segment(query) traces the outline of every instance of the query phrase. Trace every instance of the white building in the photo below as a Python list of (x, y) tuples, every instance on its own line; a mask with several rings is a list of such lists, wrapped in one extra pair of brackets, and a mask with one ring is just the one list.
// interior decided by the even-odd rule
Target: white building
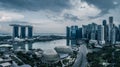
[(53, 49), (55, 49), (57, 53), (68, 54), (73, 54), (73, 51), (71, 47), (67, 46), (58, 46)]
[(60, 57), (56, 51), (52, 49), (47, 49), (49, 50), (45, 50), (43, 53), (42, 60), (41, 59), (42, 63), (49, 65), (55, 64), (55, 63), (59, 62), (60, 58)]
[(105, 44), (104, 35), (104, 26), (100, 25), (98, 27), (98, 33), (97, 37), (98, 35), (98, 40), (99, 44), (102, 44), (100, 45)]

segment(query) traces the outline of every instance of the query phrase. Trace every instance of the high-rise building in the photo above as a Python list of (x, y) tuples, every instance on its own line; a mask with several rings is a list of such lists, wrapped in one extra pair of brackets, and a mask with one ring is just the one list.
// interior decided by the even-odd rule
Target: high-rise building
[(70, 27), (66, 27), (66, 32), (67, 44), (69, 47), (70, 43)]
[[(28, 38), (32, 38), (33, 34), (33, 27), (32, 26), (22, 25), (15, 24), (11, 24), (9, 25), (13, 27), (13, 39), (16, 37), (20, 38), (24, 38), (22, 39), (26, 38), (27, 35)], [(27, 34), (28, 32), (28, 36)], [(27, 30), (29, 31), (26, 31)]]
[(70, 27), (66, 27), (66, 37), (69, 38), (70, 38)]
[(120, 36), (120, 32), (118, 27), (116, 26), (115, 25), (116, 33), (116, 40), (117, 42), (120, 41), (120, 37), (118, 36)]
[(76, 38), (78, 39), (82, 39), (82, 28), (79, 28), (76, 32)]
[(106, 26), (107, 25), (107, 21), (105, 20), (103, 20), (103, 26)]
[(104, 39), (107, 43), (108, 37), (108, 28), (107, 21), (105, 20), (103, 20), (104, 32)]
[(113, 17), (111, 15), (109, 18), (109, 22), (113, 27)]
[(111, 40), (111, 44), (115, 44), (116, 42), (116, 28), (114, 26), (111, 31), (112, 33)]
[(96, 40), (96, 33), (95, 32), (91, 32), (91, 40)]
[(98, 32), (97, 30), (98, 35), (96, 36), (98, 36), (98, 40), (99, 44), (105, 44), (104, 35), (104, 26), (100, 25), (98, 25)]
[(97, 37), (96, 36), (97, 32), (96, 34), (97, 28), (97, 24), (93, 23), (91, 25), (91, 40), (96, 40)]
[(87, 25), (82, 25), (82, 38), (87, 38), (87, 32), (88, 34), (87, 29)]
[(76, 46), (77, 44), (77, 39), (81, 38), (81, 36), (80, 35), (82, 30), (77, 27), (79, 26), (73, 26), (69, 27), (66, 27), (66, 32), (67, 44), (69, 46)]
[(113, 27), (113, 17), (109, 17), (109, 23), (108, 36), (108, 40), (111, 44), (111, 42), (112, 36), (111, 38), (112, 34), (112, 31), (111, 31)]
[(78, 29), (78, 26), (71, 26), (71, 37), (72, 39), (76, 39), (76, 35), (77, 36), (76, 34)]
[(24, 26), (19, 26), (21, 27), (20, 38), (26, 38), (26, 27)]
[(19, 28), (16, 24), (14, 27), (13, 25), (13, 37), (19, 37)]
[(15, 24), (13, 24), (9, 25), (13, 27), (13, 33), (12, 34), (13, 38), (19, 37), (19, 25)]
[(119, 38), (118, 41), (120, 41), (120, 24), (118, 28), (119, 34), (117, 33), (115, 33), (119, 35), (118, 38)]
[(32, 38), (33, 36), (33, 27), (32, 26), (28, 26), (28, 38)]

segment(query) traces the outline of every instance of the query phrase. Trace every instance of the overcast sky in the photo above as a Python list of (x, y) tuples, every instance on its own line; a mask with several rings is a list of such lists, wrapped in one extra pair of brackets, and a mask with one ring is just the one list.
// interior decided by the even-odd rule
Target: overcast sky
[(114, 23), (117, 24), (115, 25), (120, 24), (120, 0), (0, 0), (0, 32), (5, 32), (9, 33), (12, 31), (12, 27), (9, 26), (9, 24), (26, 24), (33, 25), (34, 27), (34, 33), (65, 33), (66, 27), (67, 26), (76, 25), (80, 26), (86, 24), (94, 22), (98, 24), (101, 24), (103, 19), (109, 20), (108, 19), (109, 16), (113, 16), (114, 18)]

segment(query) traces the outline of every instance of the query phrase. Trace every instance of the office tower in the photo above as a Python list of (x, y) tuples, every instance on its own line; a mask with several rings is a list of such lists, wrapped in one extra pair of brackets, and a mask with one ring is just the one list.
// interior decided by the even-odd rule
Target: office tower
[(118, 36), (120, 36), (119, 27), (115, 26), (116, 32), (116, 41), (120, 41), (120, 37)]
[(76, 32), (76, 38), (78, 39), (82, 39), (82, 28), (79, 28)]
[(113, 17), (109, 17), (109, 23), (108, 36), (108, 40), (111, 44), (111, 38), (112, 40), (111, 35), (112, 37), (112, 31), (111, 31), (113, 27)]
[(118, 37), (119, 39), (118, 41), (120, 41), (120, 40), (120, 24), (118, 28), (119, 34), (117, 33), (115, 33), (119, 35)]
[(113, 17), (111, 17), (113, 16), (109, 17), (109, 22), (112, 28), (113, 26)]
[(92, 26), (93, 25), (89, 24), (87, 25), (86, 26), (85, 37), (85, 38), (90, 39), (91, 32), (91, 28)]
[(70, 44), (70, 27), (66, 27), (66, 34), (67, 42), (67, 46), (71, 45)]
[(105, 20), (103, 20), (103, 26), (106, 26), (107, 25), (107, 21)]
[(82, 25), (82, 38), (87, 38), (87, 25)]
[(71, 26), (71, 37), (72, 39), (76, 39), (76, 35), (77, 37), (76, 33), (78, 29), (78, 26)]
[(97, 33), (93, 32), (91, 34), (91, 40), (96, 40), (96, 34)]
[(32, 26), (28, 26), (28, 38), (32, 38), (33, 34), (33, 27)]
[(119, 32), (120, 30), (120, 24), (118, 28), (119, 28)]
[(111, 29), (112, 33), (111, 40), (111, 44), (115, 44), (116, 42), (116, 28), (114, 27)]
[(92, 40), (96, 40), (96, 34), (97, 28), (97, 24), (93, 23), (91, 24), (90, 33), (91, 31), (90, 36), (91, 41)]
[(70, 27), (66, 27), (66, 37), (69, 38), (70, 38)]
[(24, 26), (19, 26), (21, 27), (20, 38), (26, 38), (26, 27)]
[(105, 20), (103, 20), (104, 32), (104, 39), (106, 43), (108, 39), (108, 28), (107, 21)]
[(104, 37), (104, 26), (100, 25), (98, 25), (98, 32), (97, 30), (98, 35), (96, 36), (98, 36), (98, 40), (99, 44), (105, 44)]

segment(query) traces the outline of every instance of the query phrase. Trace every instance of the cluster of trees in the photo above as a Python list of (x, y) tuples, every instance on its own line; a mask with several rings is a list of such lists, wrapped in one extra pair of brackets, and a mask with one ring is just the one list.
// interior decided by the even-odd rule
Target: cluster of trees
[[(114, 67), (120, 67), (120, 52), (119, 48), (114, 47), (116, 48), (114, 48), (110, 46), (111, 47), (103, 47), (99, 52), (95, 52), (89, 53), (87, 55), (87, 59), (89, 63), (90, 67), (113, 67), (114, 64)], [(103, 63), (104, 63), (104, 64), (103, 65)]]
[(0, 41), (5, 41), (3, 40), (11, 39), (11, 36), (0, 36)]

